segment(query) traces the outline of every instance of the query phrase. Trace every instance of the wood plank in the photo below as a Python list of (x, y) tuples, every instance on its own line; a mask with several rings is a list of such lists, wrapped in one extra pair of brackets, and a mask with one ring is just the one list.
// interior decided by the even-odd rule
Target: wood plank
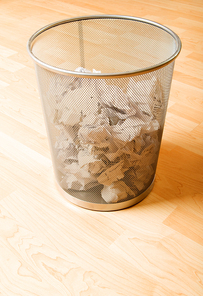
[(4, 123), (3, 124), (1, 128), (1, 132), (11, 137), (11, 138), (16, 140), (22, 144), (28, 147), (44, 156), (48, 158), (50, 157), (49, 147), (48, 146), (47, 137), (39, 133), (34, 130), (10, 117), (4, 114), (0, 113), (0, 121)]
[(197, 154), (192, 152), (185, 148), (180, 147), (177, 142), (177, 147), (175, 148), (171, 151), (164, 155), (161, 155), (161, 158), (159, 160), (159, 168), (163, 169), (168, 167), (170, 161), (171, 163), (170, 170), (166, 170), (165, 172), (166, 176), (170, 177), (170, 178), (180, 182), (184, 185), (187, 185), (193, 189), (199, 192), (201, 192), (203, 185), (203, 154), (201, 157)]
[(191, 107), (181, 105), (183, 104), (175, 103), (169, 108), (168, 109), (169, 112), (180, 117), (180, 118), (184, 118), (195, 123), (201, 124), (202, 123), (203, 115), (203, 110), (197, 110), (195, 107), (194, 109)]
[[(124, 1), (92, 0), (34, 0), (1, 0), (0, 6), (0, 182), (0, 295), (5, 296), (170, 296), (198, 296), (203, 295), (203, 169), (203, 57), (202, 51), (203, 9), (202, 0), (128, 0)], [(29, 38), (35, 31), (48, 24), (71, 17), (97, 14), (121, 14), (145, 18), (156, 21), (174, 30), (180, 37), (183, 45), (181, 53), (176, 59), (167, 113), (154, 186), (152, 192), (141, 202), (135, 206), (123, 210), (110, 212), (99, 212), (83, 209), (72, 204), (60, 194), (56, 187), (53, 169), (33, 62), (27, 51), (26, 45)], [(91, 40), (91, 34), (103, 32), (104, 39), (109, 41), (111, 36), (118, 28), (114, 26), (87, 26), (86, 45), (92, 48), (92, 53), (88, 57), (96, 64), (108, 62), (113, 70), (118, 60), (125, 68), (134, 67), (133, 63), (142, 61), (145, 66), (149, 61), (145, 53), (135, 52), (136, 42), (132, 51), (129, 45), (135, 33), (121, 34), (124, 45), (116, 47), (109, 42), (108, 47), (103, 45), (102, 40), (97, 40), (97, 47)], [(60, 63), (75, 63), (59, 55)], [(46, 54), (53, 59), (53, 49), (51, 45)], [(136, 32), (138, 39), (143, 40), (142, 32)], [(68, 34), (77, 42), (77, 38), (69, 30)], [(49, 90), (49, 85), (44, 83), (44, 89)], [(74, 51), (74, 46), (69, 46), (70, 51)]]
[[(177, 233), (163, 227), (160, 233), (162, 234), (157, 240), (156, 233), (151, 232), (145, 233), (142, 231), (132, 231), (134, 232), (127, 231), (120, 236), (111, 246), (111, 250), (119, 254), (118, 255), (138, 268), (142, 272), (153, 278), (158, 283), (156, 286), (155, 295), (159, 295), (160, 291), (159, 290), (160, 288), (164, 289), (164, 295), (176, 295), (181, 294), (189, 296), (192, 295), (197, 296), (201, 295), (203, 287), (201, 282), (195, 272), (196, 271), (201, 274), (202, 268), (196, 261), (196, 256), (193, 252), (189, 240)], [(200, 251), (198, 244), (196, 244), (198, 250)], [(202, 254), (198, 253), (202, 259)], [(188, 249), (187, 243), (189, 243), (189, 247)]]
[[(195, 214), (185, 210), (180, 207), (177, 207), (166, 219), (163, 223), (171, 228), (175, 230), (179, 233), (181, 233), (185, 236), (198, 243), (201, 245), (203, 244), (203, 218), (201, 218), (197, 215), (195, 215)], [(195, 228), (193, 227), (193, 223), (195, 223)]]

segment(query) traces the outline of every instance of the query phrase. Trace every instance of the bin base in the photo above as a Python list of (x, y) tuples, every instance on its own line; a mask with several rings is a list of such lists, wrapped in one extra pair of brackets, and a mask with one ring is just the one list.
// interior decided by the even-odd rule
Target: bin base
[(71, 195), (67, 192), (61, 188), (57, 181), (56, 182), (57, 187), (60, 193), (69, 201), (74, 204), (83, 208), (90, 209), (88, 210), (103, 211), (109, 211), (120, 210), (134, 205), (138, 203), (144, 199), (151, 191), (153, 189), (154, 183), (154, 179), (152, 182), (146, 190), (142, 193), (134, 198), (130, 199), (126, 201), (115, 203), (94, 203), (82, 200), (78, 198)]

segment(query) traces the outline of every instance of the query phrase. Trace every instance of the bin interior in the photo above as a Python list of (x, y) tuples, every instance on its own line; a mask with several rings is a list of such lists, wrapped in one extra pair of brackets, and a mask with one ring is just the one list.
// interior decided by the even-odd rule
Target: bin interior
[(104, 73), (119, 73), (139, 70), (157, 65), (167, 60), (176, 52), (178, 45), (176, 39), (167, 31), (163, 28), (152, 24), (141, 21), (134, 21), (126, 19), (102, 18), (97, 19), (90, 19), (74, 21), (60, 24), (50, 28), (38, 35), (32, 44), (32, 52), (35, 57), (46, 64), (62, 69), (73, 71), (80, 66), (90, 70), (97, 69)]

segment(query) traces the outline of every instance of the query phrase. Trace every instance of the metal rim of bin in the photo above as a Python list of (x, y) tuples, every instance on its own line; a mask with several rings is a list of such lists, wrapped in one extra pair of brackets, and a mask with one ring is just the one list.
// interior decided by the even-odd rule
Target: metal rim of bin
[[(84, 16), (75, 18), (71, 18), (55, 22), (48, 25), (40, 29), (33, 34), (28, 41), (27, 46), (28, 53), (35, 62), (37, 64), (49, 71), (63, 75), (83, 78), (104, 79), (120, 78), (139, 75), (155, 71), (169, 64), (174, 61), (179, 54), (182, 46), (181, 41), (178, 35), (168, 28), (156, 22), (149, 20), (141, 18), (127, 16), (117, 15), (93, 15), (89, 16)], [(40, 60), (33, 54), (32, 49), (33, 43), (36, 37), (48, 30), (56, 26), (72, 22), (81, 21), (90, 19), (122, 19), (141, 22), (154, 26), (155, 26), (171, 35), (174, 39), (176, 43), (176, 49), (172, 55), (167, 59), (159, 63), (149, 67), (131, 71), (116, 73), (91, 73), (77, 72), (59, 68), (48, 64)], [(90, 210), (103, 211), (112, 211), (124, 209), (132, 206), (138, 203), (144, 199), (152, 190), (154, 185), (155, 176), (153, 180), (146, 190), (139, 195), (135, 197), (128, 200), (116, 203), (102, 204), (85, 201), (71, 195), (62, 188), (59, 184), (55, 178), (56, 185), (60, 193), (67, 199), (71, 202), (76, 205)]]
[[(103, 78), (108, 79), (138, 75), (139, 75), (154, 71), (165, 66), (173, 61), (179, 54), (181, 50), (182, 44), (180, 39), (177, 34), (167, 27), (163, 26), (163, 25), (153, 21), (142, 18), (134, 17), (130, 16), (116, 15), (91, 15), (89, 16), (84, 16), (75, 18), (71, 18), (55, 22), (48, 25), (40, 29), (33, 34), (28, 41), (27, 46), (27, 50), (31, 57), (37, 64), (46, 69), (56, 73), (71, 76), (85, 78), (96, 78), (101, 79)], [(171, 35), (174, 39), (176, 41), (177, 47), (174, 53), (169, 58), (165, 60), (160, 63), (144, 68), (132, 71), (123, 72), (117, 73), (89, 73), (77, 72), (56, 67), (48, 64), (40, 60), (33, 54), (32, 50), (33, 42), (39, 35), (48, 30), (52, 28), (63, 24), (85, 20), (89, 20), (90, 19), (119, 19), (135, 21), (145, 23), (150, 25), (155, 26)]]
[(55, 182), (57, 187), (60, 193), (67, 199), (72, 203), (80, 207), (91, 210), (100, 211), (106, 211), (104, 212), (110, 211), (121, 210), (132, 206), (140, 202), (152, 191), (154, 184), (154, 178), (152, 182), (149, 186), (144, 192), (137, 196), (133, 198), (126, 201), (122, 201), (117, 203), (109, 203), (104, 204), (94, 203), (82, 200), (71, 195), (64, 190), (63, 189), (58, 183), (55, 179)]

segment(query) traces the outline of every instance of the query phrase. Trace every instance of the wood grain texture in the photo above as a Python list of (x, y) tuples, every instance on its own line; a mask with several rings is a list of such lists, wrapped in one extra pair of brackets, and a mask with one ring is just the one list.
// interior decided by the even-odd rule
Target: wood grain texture
[[(201, 0), (130, 0), (124, 1), (62, 0), (58, 1), (52, 0), (0, 0), (0, 184), (0, 296), (188, 296), (203, 296), (203, 53), (203, 4)], [(82, 209), (71, 204), (60, 195), (55, 186), (51, 160), (33, 64), (26, 50), (27, 40), (36, 30), (49, 23), (70, 17), (103, 13), (130, 15), (154, 20), (174, 30), (182, 40), (183, 48), (176, 62), (174, 72), (169, 104), (154, 189), (147, 198), (135, 206), (121, 211), (103, 213)]]

